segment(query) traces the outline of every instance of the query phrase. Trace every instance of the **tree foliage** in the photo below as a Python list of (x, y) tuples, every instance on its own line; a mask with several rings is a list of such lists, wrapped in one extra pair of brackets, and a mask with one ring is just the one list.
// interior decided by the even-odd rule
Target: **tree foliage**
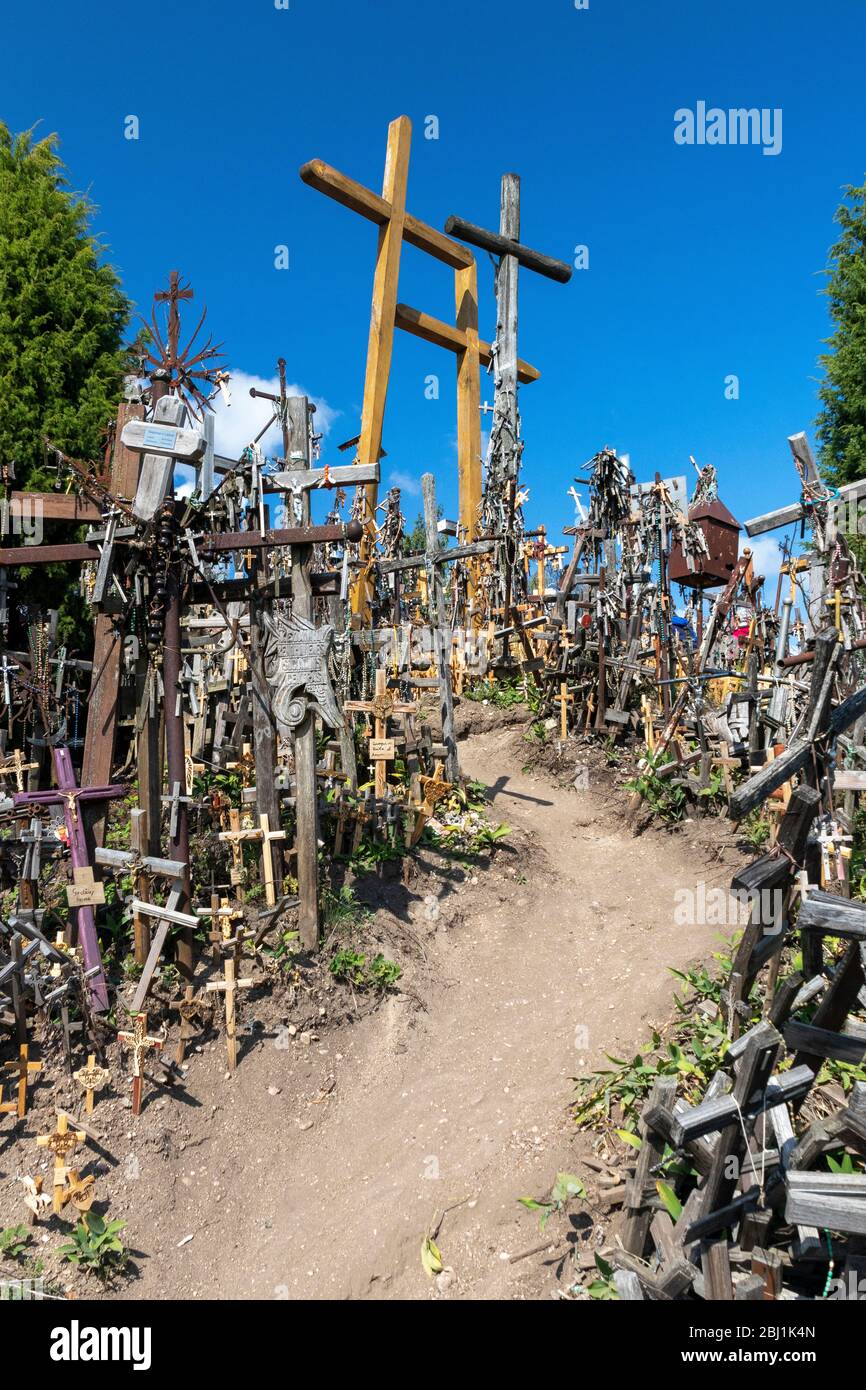
[(830, 253), (829, 281), (826, 289), (835, 330), (827, 342), (831, 351), (820, 358), (825, 375), (818, 394), (824, 407), (817, 422), (824, 471), (833, 483), (840, 484), (866, 476), (866, 186), (860, 186), (849, 185), (835, 219), (843, 231)]
[[(98, 459), (121, 392), (124, 363), (121, 340), (130, 312), (114, 269), (104, 261), (104, 249), (89, 229), (93, 210), (87, 199), (70, 192), (54, 135), (36, 141), (31, 131), (15, 135), (0, 121), (0, 463), (15, 462), (16, 488), (43, 490), (52, 483), (44, 464), (43, 436), (47, 436), (75, 458)], [(40, 599), (51, 593), (51, 604), (67, 611), (61, 615), (68, 625), (75, 607), (67, 576), (63, 602), (57, 590), (59, 574), (33, 573), (27, 584), (28, 596)], [(51, 534), (50, 539), (72, 539), (67, 527), (62, 536)]]

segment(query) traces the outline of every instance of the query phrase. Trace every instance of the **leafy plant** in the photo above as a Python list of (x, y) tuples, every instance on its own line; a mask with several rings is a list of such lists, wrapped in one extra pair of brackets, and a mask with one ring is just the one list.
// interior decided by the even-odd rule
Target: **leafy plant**
[(359, 987), (366, 983), (366, 976), (365, 972), (366, 958), (364, 954), (355, 952), (343, 947), (337, 951), (331, 960), (329, 966), (330, 973), (337, 979), (347, 981)]
[(402, 968), (379, 952), (368, 965), (366, 954), (347, 948), (342, 948), (336, 951), (329, 964), (330, 973), (337, 979), (345, 981), (360, 989), (372, 987), (384, 992), (395, 984), (402, 974)]
[[(730, 956), (716, 952), (714, 958), (719, 967), (719, 975), (714, 975), (704, 966), (688, 971), (671, 970), (687, 987), (686, 993), (674, 997), (676, 1016), (667, 1030), (668, 1038), (653, 1028), (649, 1043), (629, 1060), (605, 1054), (614, 1067), (598, 1069), (577, 1081), (577, 1103), (574, 1113), (576, 1121), (597, 1124), (607, 1124), (616, 1110), (625, 1121), (636, 1124), (640, 1106), (659, 1076), (678, 1076), (686, 1099), (695, 1102), (701, 1097), (712, 1076), (723, 1063), (729, 1044), (721, 1012), (722, 981), (730, 971)], [(696, 1006), (708, 1001), (716, 1005), (715, 1017)]]
[(517, 1200), (529, 1210), (539, 1212), (539, 1230), (543, 1233), (551, 1216), (564, 1210), (569, 1201), (575, 1197), (586, 1198), (586, 1190), (580, 1179), (570, 1173), (560, 1172), (557, 1176), (549, 1196), (545, 1201), (527, 1197), (522, 1197)]
[(831, 1154), (826, 1154), (825, 1157), (827, 1165), (831, 1172), (835, 1173), (852, 1175), (861, 1171), (855, 1167), (853, 1157), (850, 1153), (842, 1151), (841, 1159), (836, 1158)]
[(657, 765), (650, 762), (645, 769), (634, 778), (625, 783), (626, 790), (639, 795), (653, 814), (658, 816), (667, 823), (673, 823), (683, 818), (686, 804), (686, 794), (683, 787), (659, 776), (657, 768), (670, 761), (670, 757), (666, 757)]
[(122, 1272), (128, 1261), (128, 1253), (119, 1235), (126, 1223), (118, 1220), (108, 1222), (97, 1213), (91, 1211), (83, 1214), (82, 1220), (73, 1228), (71, 1241), (60, 1247), (60, 1254), (71, 1263), (93, 1273), (100, 1279), (107, 1279), (113, 1274)]
[(331, 889), (326, 889), (323, 896), (323, 913), (325, 922), (328, 928), (337, 930), (362, 923), (372, 915), (369, 909), (358, 901), (352, 886), (343, 884), (337, 893)]
[(463, 696), (474, 702), (490, 704), (498, 708), (509, 708), (525, 702), (525, 694), (522, 682), (514, 678), (489, 682), (482, 681), (464, 689)]
[(31, 1233), (26, 1226), (21, 1225), (4, 1228), (0, 1233), (0, 1257), (6, 1257), (17, 1260), (24, 1252), (31, 1239)]
[(595, 1261), (600, 1277), (595, 1279), (587, 1287), (587, 1291), (591, 1298), (598, 1301), (619, 1301), (619, 1295), (613, 1279), (614, 1271), (611, 1265), (596, 1252)]
[(370, 974), (372, 981), (378, 988), (385, 990), (394, 986), (402, 974), (402, 969), (393, 961), (386, 958), (380, 953), (375, 957), (370, 966)]
[(354, 872), (358, 873), (371, 872), (377, 869), (381, 864), (402, 859), (405, 849), (396, 846), (388, 841), (376, 841), (364, 836), (358, 847), (350, 856), (349, 863)]
[(495, 827), (483, 826), (474, 833), (467, 846), (467, 851), (471, 854), (476, 854), (484, 850), (493, 848), (509, 835), (511, 829), (508, 825), (501, 823)]
[(755, 808), (741, 823), (739, 829), (741, 834), (751, 847), (757, 850), (763, 847), (769, 839), (771, 830), (770, 823), (763, 815), (760, 808)]

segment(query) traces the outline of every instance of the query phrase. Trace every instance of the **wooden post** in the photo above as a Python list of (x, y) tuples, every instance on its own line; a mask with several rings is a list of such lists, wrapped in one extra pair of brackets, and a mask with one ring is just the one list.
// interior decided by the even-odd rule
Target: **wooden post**
[[(457, 353), (457, 427), (460, 539), (471, 543), (476, 537), (479, 523), (482, 491), (481, 462), (480, 377), (479, 364), (477, 266), (474, 259), (469, 267), (455, 270), (456, 325), (465, 338), (466, 346)], [(469, 595), (474, 590), (470, 569)]]
[(426, 472), (421, 478), (423, 499), (426, 545), (426, 567), (429, 601), (428, 605), (432, 631), (436, 645), (436, 656), (443, 743), (446, 749), (445, 768), (446, 779), (453, 784), (460, 778), (455, 734), (451, 670), (450, 661), (450, 627), (446, 643), (446, 618), (444, 596), (436, 556), (438, 548), (437, 511), (434, 475)]
[(233, 1072), (237, 1063), (236, 990), (251, 988), (253, 983), (251, 978), (238, 979), (236, 975), (236, 961), (234, 951), (225, 955), (223, 963), (224, 977), (223, 981), (207, 982), (206, 992), (219, 992), (224, 995), (225, 1007), (227, 1053), (229, 1069)]
[[(309, 950), (317, 948), (319, 937), (318, 863), (318, 800), (315, 716), (310, 708), (294, 734), (296, 801), (296, 858), (299, 900), (299, 934), (302, 947)], [(311, 573), (313, 549), (311, 543), (293, 547), (292, 584), (292, 613), (311, 623), (315, 621)], [(297, 469), (310, 468), (309, 407), (307, 397), (293, 397), (288, 399), (288, 423), (291, 456)], [(405, 163), (408, 159), (408, 132), (396, 132), (389, 139), (389, 159), (386, 171), (386, 189), (391, 179), (396, 196), (405, 197)], [(398, 232), (396, 254), (384, 230), (380, 239), (377, 285), (382, 274), (387, 286), (396, 269), (391, 263), (395, 254), (399, 263), (400, 232)], [(390, 348), (371, 381), (368, 361), (368, 385), (375, 402), (386, 388)], [(372, 462), (377, 458), (375, 419), (367, 419), (369, 447), (373, 447)], [(310, 526), (309, 490), (302, 490), (302, 526)], [(391, 268), (387, 273), (381, 264), (384, 259)], [(381, 435), (381, 414), (378, 419), (379, 439)], [(365, 390), (365, 419), (368, 404)], [(371, 325), (371, 353), (374, 333)], [(398, 195), (401, 178), (403, 193)]]
[[(519, 262), (515, 254), (503, 254), (500, 258), (496, 275), (497, 327), (498, 354), (493, 430), (501, 423), (505, 433), (507, 466), (506, 477), (516, 480), (519, 466), (519, 437), (517, 359), (518, 325), (518, 284)], [(520, 242), (520, 177), (513, 173), (502, 175), (500, 207), (500, 235), (514, 242)]]
[[(110, 782), (119, 712), (120, 677), (124, 642), (122, 625), (112, 613), (100, 612), (95, 619), (93, 664), (80, 783), (82, 787), (104, 785)], [(121, 440), (122, 429), (130, 420), (143, 420), (145, 410), (141, 404), (123, 401), (118, 405), (115, 436), (108, 485), (114, 495), (127, 498), (135, 496), (141, 454), (126, 447)], [(94, 803), (85, 809), (84, 822), (89, 850), (104, 843), (107, 806), (102, 803)]]
[[(265, 657), (264, 612), (268, 601), (257, 586), (262, 565), (256, 565), (253, 576), (253, 589), (250, 599), (250, 681), (256, 778), (256, 805), (262, 819), (276, 827), (280, 826), (280, 808), (278, 791), (276, 785), (277, 735), (269, 694), (265, 680)], [(282, 889), (284, 866), (282, 848), (278, 844), (271, 855), (273, 888), (278, 895)]]

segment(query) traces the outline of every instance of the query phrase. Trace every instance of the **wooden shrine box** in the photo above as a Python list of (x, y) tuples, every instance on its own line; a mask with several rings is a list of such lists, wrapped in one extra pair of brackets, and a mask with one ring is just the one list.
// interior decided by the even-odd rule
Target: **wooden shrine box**
[(672, 545), (669, 560), (669, 580), (690, 588), (703, 589), (725, 584), (729, 582), (738, 558), (740, 524), (719, 499), (712, 502), (700, 502), (689, 508), (688, 517), (691, 522), (697, 523), (705, 538), (709, 554), (695, 557), (695, 569), (690, 571), (686, 558), (678, 541)]

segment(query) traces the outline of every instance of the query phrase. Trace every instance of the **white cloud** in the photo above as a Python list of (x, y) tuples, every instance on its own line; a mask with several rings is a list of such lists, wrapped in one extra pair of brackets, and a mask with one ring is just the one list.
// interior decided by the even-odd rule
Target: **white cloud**
[(388, 476), (388, 482), (391, 487), (396, 487), (411, 496), (419, 496), (421, 491), (420, 481), (403, 471), (399, 470), (391, 470)]
[[(215, 452), (236, 460), (245, 447), (253, 441), (269, 419), (271, 403), (260, 398), (250, 397), (251, 387), (275, 395), (279, 394), (279, 378), (265, 379), (234, 368), (231, 372), (230, 389), (231, 405), (227, 406), (220, 392), (213, 401), (215, 417)], [(322, 398), (313, 396), (300, 384), (287, 384), (287, 395), (292, 396), (308, 395), (316, 407), (314, 422), (316, 431), (326, 437), (340, 412), (332, 407)], [(258, 444), (265, 454), (280, 454), (282, 446), (280, 429), (274, 424)]]
[(764, 602), (774, 603), (779, 573), (783, 558), (777, 539), (771, 535), (764, 535), (753, 539), (745, 538), (741, 545), (750, 547), (755, 573), (765, 576)]

